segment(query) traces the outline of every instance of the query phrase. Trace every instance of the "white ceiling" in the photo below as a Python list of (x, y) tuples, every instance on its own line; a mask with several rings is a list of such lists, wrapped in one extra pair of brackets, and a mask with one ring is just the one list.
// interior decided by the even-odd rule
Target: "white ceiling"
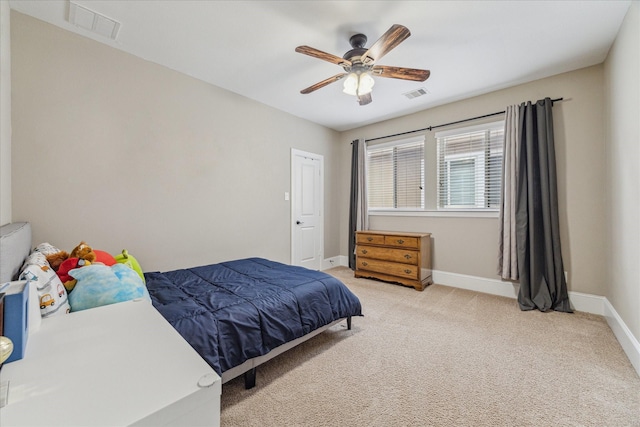
[[(632, 0), (510, 1), (221, 1), (79, 0), (74, 2), (122, 23), (117, 39), (111, 40), (68, 23), (68, 0), (10, 0), (10, 8), (226, 89), (297, 116), (339, 131), (346, 130), (492, 91), (603, 62)], [(342, 71), (339, 66), (294, 52), (296, 45), (307, 45), (341, 57), (350, 48), (349, 36), (363, 32), (368, 38), (368, 48), (393, 24), (401, 24), (409, 28), (412, 35), (377, 63), (383, 65), (430, 69), (431, 77), (423, 83), (377, 77), (371, 105), (359, 106), (355, 97), (343, 94), (341, 81), (306, 95), (300, 94), (300, 90)], [(428, 95), (409, 100), (402, 94), (423, 87), (429, 91)]]

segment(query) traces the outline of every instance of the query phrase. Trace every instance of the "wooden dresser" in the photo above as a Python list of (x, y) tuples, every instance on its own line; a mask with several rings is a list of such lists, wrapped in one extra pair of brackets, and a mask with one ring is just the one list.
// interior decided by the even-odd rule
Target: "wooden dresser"
[(413, 287), (421, 291), (432, 282), (431, 260), (430, 233), (421, 233), (378, 231), (356, 231), (356, 264), (355, 277), (372, 278)]

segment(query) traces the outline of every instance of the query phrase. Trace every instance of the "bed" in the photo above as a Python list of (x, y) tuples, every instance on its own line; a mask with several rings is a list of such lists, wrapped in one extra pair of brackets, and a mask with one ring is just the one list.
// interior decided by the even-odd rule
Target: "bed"
[(257, 366), (342, 321), (347, 321), (347, 328), (351, 329), (351, 316), (362, 316), (360, 301), (341, 281), (325, 273), (258, 258), (249, 258), (166, 272), (145, 272), (146, 284), (154, 306), (209, 364), (222, 378), (223, 383), (244, 374), (245, 388), (252, 388), (255, 384)]
[[(221, 377), (223, 383), (244, 374), (245, 387), (250, 388), (255, 385), (257, 366), (341, 322), (345, 322), (351, 330), (351, 317), (362, 315), (360, 301), (341, 281), (325, 273), (258, 258), (249, 258), (203, 266), (165, 272), (148, 272), (144, 274), (147, 289), (153, 305), (163, 316)], [(0, 278), (2, 282), (14, 280), (32, 247), (30, 223), (24, 222), (0, 226)]]

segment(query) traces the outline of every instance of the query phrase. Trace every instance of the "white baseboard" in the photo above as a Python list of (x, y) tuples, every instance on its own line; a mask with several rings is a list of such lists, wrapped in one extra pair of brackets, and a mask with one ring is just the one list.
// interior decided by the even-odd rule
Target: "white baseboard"
[(339, 255), (340, 256), (336, 256), (329, 258), (323, 260), (321, 270), (325, 270), (331, 268), (339, 266), (344, 266), (348, 267), (348, 258), (347, 256)]
[[(497, 279), (491, 279), (454, 273), (445, 272), (434, 270), (433, 275), (434, 283), (480, 292), (512, 298), (517, 298), (519, 290), (519, 284)], [(569, 295), (572, 306), (575, 310), (600, 315), (605, 315), (604, 305), (605, 297), (569, 291)]]
[(466, 275), (433, 270), (432, 275), (434, 283), (442, 285), (480, 292), (512, 298), (516, 298), (518, 291), (518, 285), (494, 279), (483, 278), (475, 276)]
[(605, 311), (604, 316), (613, 332), (636, 371), (640, 376), (640, 344), (628, 328), (615, 309), (605, 297), (605, 304), (604, 302)]

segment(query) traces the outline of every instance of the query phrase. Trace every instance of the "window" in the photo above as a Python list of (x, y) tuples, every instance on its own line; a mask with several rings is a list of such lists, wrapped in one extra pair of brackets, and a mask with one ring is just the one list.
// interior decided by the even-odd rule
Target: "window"
[(367, 147), (367, 189), (369, 210), (382, 209), (386, 210), (393, 209), (403, 210), (424, 209), (425, 204), (424, 196), (424, 136), (407, 139)]
[(463, 128), (436, 133), (437, 149), (438, 180), (437, 205), (439, 210), (473, 209), (488, 210), (498, 210), (500, 206), (502, 155), (503, 157), (503, 135), (504, 121)]
[(489, 216), (496, 215), (500, 208), (504, 121), (448, 130), (390, 142), (367, 146), (367, 192), (369, 213), (375, 215), (464, 216), (468, 215)]

